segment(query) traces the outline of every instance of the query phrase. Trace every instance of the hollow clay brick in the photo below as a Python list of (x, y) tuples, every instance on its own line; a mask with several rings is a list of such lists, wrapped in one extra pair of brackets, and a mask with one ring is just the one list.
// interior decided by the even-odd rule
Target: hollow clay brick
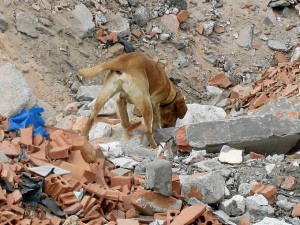
[(45, 178), (45, 190), (44, 188), (45, 193), (54, 198), (55, 199), (57, 199), (60, 194), (65, 193), (70, 191), (72, 187), (71, 186), (67, 181), (63, 179), (60, 175), (52, 174)]
[(176, 218), (175, 216), (175, 218), (171, 224), (172, 225), (187, 225), (192, 223), (204, 213), (206, 209), (206, 205), (194, 205), (196, 206), (192, 206), (184, 208)]

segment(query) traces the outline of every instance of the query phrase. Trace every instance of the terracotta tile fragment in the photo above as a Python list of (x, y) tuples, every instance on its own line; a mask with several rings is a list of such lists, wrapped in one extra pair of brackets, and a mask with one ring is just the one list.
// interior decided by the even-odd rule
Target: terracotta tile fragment
[(209, 80), (209, 82), (212, 86), (213, 85), (223, 88), (226, 88), (230, 86), (231, 84), (230, 80), (228, 78), (225, 74), (224, 72), (220, 72), (216, 74)]
[(20, 143), (27, 146), (33, 144), (33, 127), (31, 126), (27, 128), (24, 128), (20, 129), (21, 134), (21, 138)]
[(189, 15), (187, 10), (181, 10), (177, 15), (177, 19), (179, 23), (183, 23), (184, 22), (188, 19)]

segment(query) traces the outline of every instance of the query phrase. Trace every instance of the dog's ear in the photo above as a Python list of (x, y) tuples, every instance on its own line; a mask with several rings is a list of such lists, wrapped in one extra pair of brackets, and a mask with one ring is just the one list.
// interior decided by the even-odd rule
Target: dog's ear
[(179, 95), (178, 99), (177, 99), (175, 107), (176, 107), (176, 114), (178, 118), (182, 119), (185, 115), (187, 111), (187, 107), (185, 101), (185, 99), (181, 91), (178, 92), (180, 92)]

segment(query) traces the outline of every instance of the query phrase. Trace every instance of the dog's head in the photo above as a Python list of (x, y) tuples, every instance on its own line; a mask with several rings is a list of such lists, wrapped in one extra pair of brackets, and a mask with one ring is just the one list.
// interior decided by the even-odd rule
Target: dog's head
[(161, 124), (162, 128), (173, 127), (174, 127), (178, 118), (182, 119), (185, 115), (187, 111), (187, 107), (185, 101), (184, 95), (183, 95), (182, 91), (178, 90), (177, 91), (177, 95), (174, 101), (170, 104), (166, 106), (160, 107)]

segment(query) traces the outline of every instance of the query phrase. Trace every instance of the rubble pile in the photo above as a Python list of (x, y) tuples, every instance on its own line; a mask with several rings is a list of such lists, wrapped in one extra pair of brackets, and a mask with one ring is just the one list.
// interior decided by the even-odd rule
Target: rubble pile
[(300, 155), (296, 154), (287, 156), (279, 155), (267, 156), (253, 152), (246, 154), (241, 150), (224, 146), (219, 154), (209, 153), (204, 150), (192, 150), (189, 155), (176, 154), (174, 145), (166, 143), (159, 153), (158, 160), (151, 150), (141, 146), (138, 139), (105, 143), (93, 145), (75, 132), (46, 126), (49, 137), (44, 137), (39, 134), (34, 136), (32, 126), (15, 131), (7, 131), (8, 119), (1, 116), (1, 141), (0, 145), (1, 161), (1, 207), (0, 218), (2, 224), (108, 224), (112, 225), (139, 224), (169, 224), (173, 225), (192, 224), (211, 224), (215, 225), (226, 224), (267, 224), (271, 221), (281, 224), (300, 224), (299, 203), (299, 171)]
[(288, 62), (284, 63), (280, 63), (278, 66), (269, 68), (262, 73), (261, 77), (254, 82), (248, 85), (239, 85), (232, 87), (227, 97), (230, 99), (230, 104), (225, 109), (230, 110), (235, 106), (238, 112), (240, 108), (247, 109), (248, 112), (255, 112), (256, 109), (272, 101), (276, 100), (281, 97), (293, 98), (294, 101), (299, 101), (299, 87), (300, 62)]

